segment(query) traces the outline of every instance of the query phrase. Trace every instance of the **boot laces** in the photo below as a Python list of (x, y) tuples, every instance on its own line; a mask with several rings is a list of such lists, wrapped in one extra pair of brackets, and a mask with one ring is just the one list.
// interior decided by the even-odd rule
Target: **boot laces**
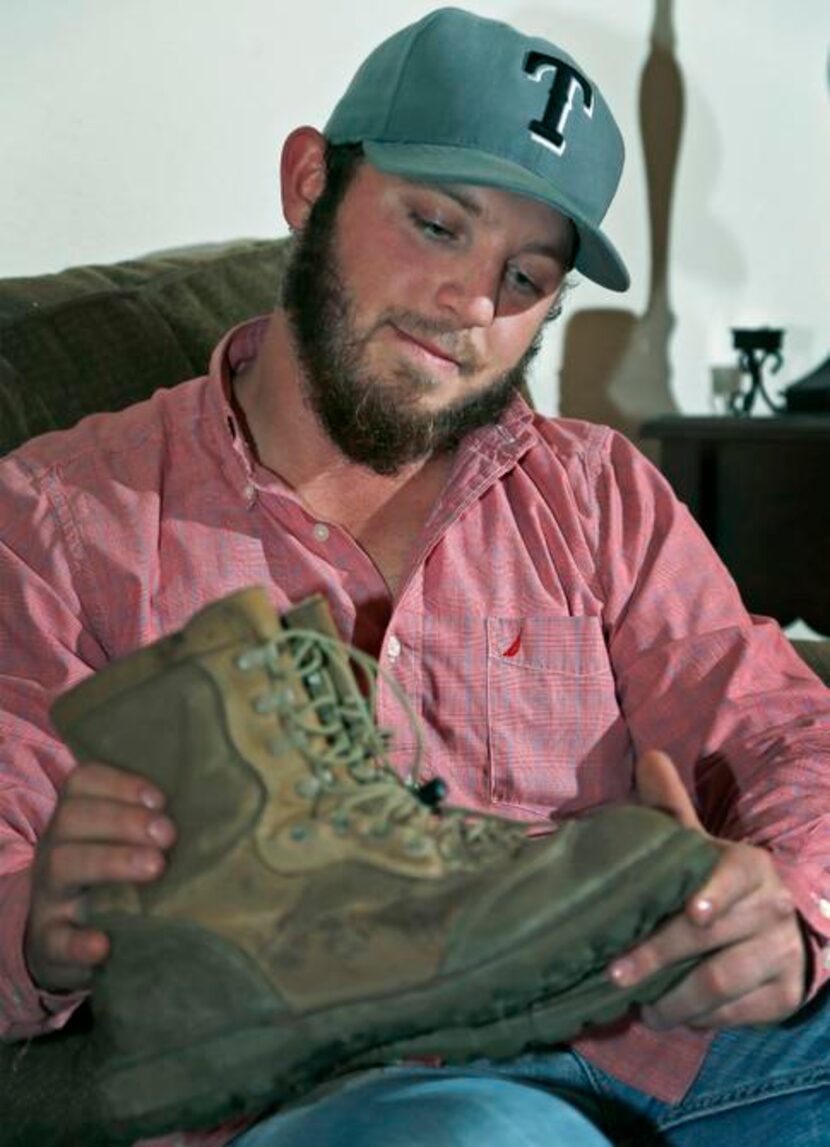
[[(285, 738), (308, 762), (311, 772), (303, 792), (311, 800), (312, 816), (320, 815), (322, 801), (333, 798), (336, 808), (331, 820), (336, 830), (346, 831), (360, 823), (367, 835), (385, 837), (397, 826), (406, 827), (406, 849), (415, 854), (428, 851), (431, 836), (445, 859), (458, 861), (519, 848), (527, 838), (523, 827), (495, 816), (446, 806), (433, 793), (427, 803), (418, 796), (423, 743), (419, 721), (406, 694), (372, 657), (344, 643), (313, 630), (290, 629), (240, 655), (237, 662), (241, 669), (265, 669), (272, 687), (253, 702), (257, 712), (278, 714), (284, 736), (276, 741), (275, 752), (283, 749)], [(405, 781), (388, 760), (393, 732), (378, 727), (372, 716), (376, 706), (378, 677), (389, 686), (414, 735), (416, 749)], [(354, 663), (367, 684), (365, 697), (348, 665)], [(339, 681), (348, 678), (345, 687), (337, 688), (330, 664), (340, 665)], [(301, 696), (292, 685), (292, 677), (302, 680)]]

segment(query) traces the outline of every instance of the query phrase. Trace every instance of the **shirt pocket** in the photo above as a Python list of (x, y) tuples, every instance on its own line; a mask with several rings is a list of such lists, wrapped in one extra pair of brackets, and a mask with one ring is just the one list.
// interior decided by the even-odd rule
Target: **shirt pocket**
[(616, 695), (615, 682), (600, 621), (597, 617), (531, 616), (487, 619), (487, 694), (489, 795), (492, 802), (519, 808), (538, 816), (561, 810), (571, 813), (623, 796), (630, 788), (630, 770), (627, 766), (629, 740)]

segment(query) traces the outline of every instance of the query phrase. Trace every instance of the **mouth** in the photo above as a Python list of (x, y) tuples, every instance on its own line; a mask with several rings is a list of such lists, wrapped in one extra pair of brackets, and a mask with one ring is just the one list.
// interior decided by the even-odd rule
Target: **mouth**
[(402, 341), (404, 345), (420, 357), (428, 361), (433, 367), (438, 366), (440, 369), (458, 371), (462, 365), (461, 361), (455, 358), (439, 345), (421, 337), (416, 337), (392, 322), (391, 327), (398, 339)]

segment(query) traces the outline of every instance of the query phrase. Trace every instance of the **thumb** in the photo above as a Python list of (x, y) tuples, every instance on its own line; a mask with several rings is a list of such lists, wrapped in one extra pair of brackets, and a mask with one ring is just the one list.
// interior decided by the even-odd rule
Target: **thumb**
[(648, 750), (638, 760), (635, 767), (635, 787), (641, 803), (647, 806), (661, 810), (671, 815), (686, 827), (704, 831), (691, 799), (672, 760), (666, 753), (655, 750)]

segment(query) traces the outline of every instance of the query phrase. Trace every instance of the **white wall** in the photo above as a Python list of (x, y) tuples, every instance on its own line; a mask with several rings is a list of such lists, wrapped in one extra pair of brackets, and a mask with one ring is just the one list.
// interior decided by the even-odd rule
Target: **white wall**
[[(419, 0), (2, 0), (0, 15), (0, 275), (36, 274), (87, 261), (109, 261), (167, 247), (232, 237), (283, 233), (277, 185), (279, 143), (297, 123), (321, 124), (360, 60), (383, 36), (435, 6)], [(676, 0), (674, 10), (679, 60), (684, 74), (686, 115), (672, 227), (671, 306), (677, 318), (671, 346), (674, 397), (682, 410), (709, 410), (709, 364), (732, 361), (729, 326), (743, 324), (787, 327), (784, 382), (806, 372), (830, 351), (827, 316), (830, 293), (830, 96), (827, 75), (830, 5), (823, 0)], [(548, 36), (570, 50), (602, 87), (629, 141), (629, 164), (607, 225), (633, 270), (634, 286), (627, 296), (614, 296), (585, 282), (571, 297), (570, 309), (617, 306), (637, 315), (645, 306), (650, 264), (644, 176), (637, 126), (638, 87), (656, 0), (481, 0), (476, 9)], [(562, 329), (553, 333), (533, 385), (537, 402), (547, 412), (556, 409)]]

